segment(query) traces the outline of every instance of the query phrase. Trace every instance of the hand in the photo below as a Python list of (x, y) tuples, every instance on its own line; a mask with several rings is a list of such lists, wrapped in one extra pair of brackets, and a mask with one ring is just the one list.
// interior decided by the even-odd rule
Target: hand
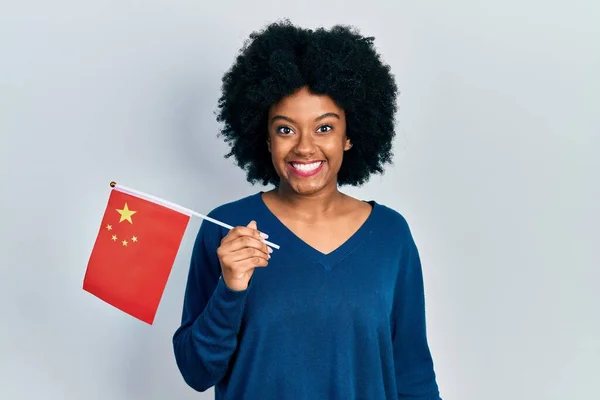
[(238, 291), (245, 290), (248, 286), (251, 277), (256, 267), (267, 267), (272, 249), (263, 242), (267, 235), (261, 234), (257, 229), (256, 221), (251, 221), (246, 227), (238, 226), (230, 230), (228, 234), (222, 239), (220, 247), (216, 250), (220, 262), (222, 273), (222, 278), (230, 289)]

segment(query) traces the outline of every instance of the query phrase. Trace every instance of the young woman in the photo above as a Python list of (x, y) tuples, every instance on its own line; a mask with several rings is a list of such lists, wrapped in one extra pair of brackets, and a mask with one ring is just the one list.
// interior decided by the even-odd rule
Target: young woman
[[(281, 21), (252, 34), (223, 81), (218, 120), (224, 124), (221, 134), (231, 147), (229, 155), (247, 172), (248, 182), (275, 186), (218, 207), (208, 214), (236, 226), (230, 231), (212, 223), (202, 223), (194, 246), (184, 302), (182, 321), (173, 338), (176, 362), (186, 383), (199, 392), (214, 386), (216, 399), (305, 400), (330, 399), (387, 399), (440, 400), (439, 393), (427, 339), (423, 279), (418, 251), (405, 218), (398, 212), (375, 201), (360, 201), (341, 192), (339, 186), (363, 184), (373, 173), (382, 173), (384, 164), (391, 162), (397, 89), (394, 78), (373, 47), (373, 40), (347, 27), (307, 30)], [(264, 243), (267, 235), (282, 248), (273, 251)]]

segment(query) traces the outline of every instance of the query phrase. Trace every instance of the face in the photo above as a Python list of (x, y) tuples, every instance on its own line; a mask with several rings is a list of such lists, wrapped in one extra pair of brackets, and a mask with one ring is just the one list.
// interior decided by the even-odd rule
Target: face
[(274, 166), (280, 178), (280, 187), (304, 195), (314, 194), (326, 189), (337, 189), (337, 175), (342, 163), (344, 152), (350, 149), (351, 145), (346, 136), (346, 123), (344, 110), (337, 106), (331, 97), (311, 94), (307, 89), (302, 89), (271, 107), (268, 118), (268, 144)]

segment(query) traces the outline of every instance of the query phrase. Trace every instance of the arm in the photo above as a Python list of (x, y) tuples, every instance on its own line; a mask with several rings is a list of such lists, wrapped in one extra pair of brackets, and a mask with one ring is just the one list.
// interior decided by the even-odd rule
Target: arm
[(177, 365), (186, 383), (196, 391), (204, 391), (218, 383), (227, 372), (229, 361), (237, 346), (237, 336), (240, 326), (246, 297), (249, 289), (238, 291), (231, 290), (220, 277), (221, 271), (217, 250), (222, 236), (219, 226), (203, 221), (195, 242), (193, 249), (184, 300), (181, 326), (175, 332), (173, 338), (174, 353)]
[(427, 340), (423, 275), (418, 251), (409, 229), (406, 225), (399, 273), (395, 292), (394, 313), (393, 345), (398, 396), (400, 400), (406, 399), (417, 400), (441, 400), (436, 380), (432, 358)]

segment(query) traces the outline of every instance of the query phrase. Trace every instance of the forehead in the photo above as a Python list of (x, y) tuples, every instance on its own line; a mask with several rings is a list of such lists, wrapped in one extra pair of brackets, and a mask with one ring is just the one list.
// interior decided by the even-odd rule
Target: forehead
[(284, 98), (272, 106), (269, 112), (270, 116), (281, 114), (295, 119), (310, 118), (314, 118), (326, 113), (332, 112), (338, 114), (342, 114), (343, 110), (327, 95), (319, 95), (311, 93), (308, 89), (303, 88)]

